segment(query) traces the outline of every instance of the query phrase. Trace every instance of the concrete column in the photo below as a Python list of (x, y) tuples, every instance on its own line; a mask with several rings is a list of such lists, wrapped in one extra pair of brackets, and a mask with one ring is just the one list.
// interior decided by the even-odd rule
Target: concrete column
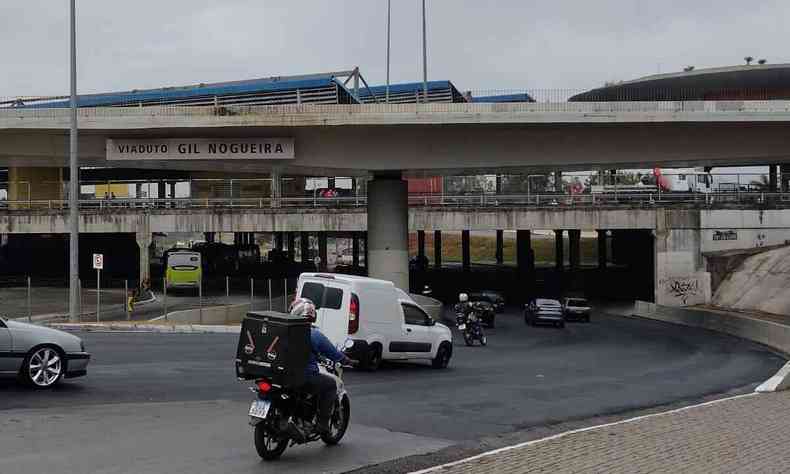
[(580, 261), (580, 237), (581, 231), (577, 229), (573, 229), (568, 231), (569, 235), (569, 254), (570, 266), (571, 270), (575, 271), (579, 269)]
[(442, 265), (442, 236), (441, 231), (436, 230), (438, 231), (434, 231), (434, 265), (436, 269), (440, 269)]
[(271, 207), (276, 208), (280, 207), (280, 200), (282, 196), (282, 175), (280, 170), (273, 167), (271, 175), (272, 182), (271, 183)]
[(530, 262), (531, 240), (531, 232), (528, 230), (517, 230), (516, 252), (518, 272), (522, 274), (531, 273), (534, 269), (534, 262)]
[(598, 269), (605, 269), (607, 265), (607, 230), (597, 230), (598, 258)]
[[(165, 199), (167, 196), (166, 182), (162, 181), (161, 181), (157, 183), (158, 189), (157, 195), (157, 199)], [(109, 193), (109, 188), (108, 191)]]
[(139, 249), (139, 284), (145, 281), (150, 281), (150, 254), (153, 241), (151, 233), (136, 233), (136, 239)]
[(555, 230), (555, 249), (556, 269), (562, 271), (564, 268), (564, 230)]
[(471, 270), (471, 261), (470, 248), (471, 244), (470, 239), (470, 230), (462, 230), (462, 269), (467, 272)]
[(279, 251), (282, 251), (284, 247), (284, 242), (283, 233), (281, 232), (276, 232), (275, 234), (274, 232), (275, 249)]
[(310, 262), (309, 252), (310, 246), (309, 233), (305, 232), (301, 232), (300, 237), (300, 245), (301, 259), (301, 263), (306, 263)]
[(352, 267), (360, 267), (360, 248), (359, 244), (360, 238), (359, 233), (355, 232), (352, 235)]
[(295, 234), (290, 231), (287, 235), (287, 254), (289, 262), (295, 262), (295, 253), (296, 249)]
[(370, 277), (392, 281), (395, 286), (405, 291), (409, 290), (408, 224), (408, 191), (407, 182), (403, 180), (399, 175), (379, 176), (368, 183), (368, 237), (369, 259), (368, 268)]
[(785, 193), (790, 191), (790, 165), (784, 164), (780, 166), (780, 174), (781, 192)]
[(562, 182), (562, 172), (560, 171), (555, 171), (554, 174), (554, 182), (555, 192), (561, 193), (565, 191), (564, 190)]
[(502, 265), (504, 262), (504, 230), (496, 230), (496, 261), (497, 265)]
[(319, 252), (320, 264), (318, 270), (323, 272), (327, 271), (327, 258), (328, 260), (327, 242), (328, 240), (326, 232), (322, 232), (318, 234), (319, 242)]
[(417, 250), (418, 260), (423, 260), (425, 253), (425, 231), (417, 231)]

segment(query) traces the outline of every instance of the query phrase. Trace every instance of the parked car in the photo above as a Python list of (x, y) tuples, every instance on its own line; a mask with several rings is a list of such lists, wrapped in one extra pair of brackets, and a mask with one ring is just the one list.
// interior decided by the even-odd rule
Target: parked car
[(563, 301), (563, 310), (565, 318), (568, 321), (572, 320), (579, 321), (590, 322), (590, 316), (591, 308), (587, 300), (583, 298), (565, 298)]
[(316, 324), (335, 345), (340, 345), (350, 338), (355, 344), (347, 350), (350, 357), (359, 360), (368, 370), (376, 370), (384, 360), (430, 360), (434, 368), (446, 368), (452, 355), (452, 334), (448, 327), (435, 321), (407, 294), (394, 286), (392, 282), (357, 276), (337, 274), (305, 273), (298, 278), (297, 296), (312, 300), (318, 309)]
[(52, 387), (61, 382), (63, 378), (72, 378), (86, 375), (90, 356), (85, 350), (82, 340), (74, 335), (54, 329), (0, 318), (0, 376), (15, 377), (35, 388), (43, 389)]
[(550, 324), (562, 328), (565, 326), (565, 321), (562, 306), (559, 301), (552, 299), (547, 299), (537, 298), (526, 305), (524, 313), (525, 319), (525, 323), (529, 325)]
[(504, 296), (500, 293), (495, 291), (485, 290), (480, 292), (470, 293), (469, 296), (470, 301), (482, 301), (487, 302), (491, 304), (496, 313), (500, 313), (504, 312), (505, 306), (505, 300)]

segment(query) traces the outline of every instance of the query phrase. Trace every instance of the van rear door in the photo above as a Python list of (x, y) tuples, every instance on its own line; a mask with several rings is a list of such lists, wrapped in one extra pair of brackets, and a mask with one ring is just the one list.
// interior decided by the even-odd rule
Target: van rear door
[(310, 299), (316, 305), (317, 311), (316, 325), (327, 338), (336, 346), (341, 346), (348, 337), (348, 309), (350, 302), (350, 289), (344, 282), (332, 279), (315, 278), (303, 281), (299, 291), (299, 297)]

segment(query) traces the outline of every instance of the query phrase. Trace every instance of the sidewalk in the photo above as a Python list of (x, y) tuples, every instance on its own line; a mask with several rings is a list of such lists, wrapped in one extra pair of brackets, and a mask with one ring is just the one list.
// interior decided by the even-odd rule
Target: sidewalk
[(790, 391), (767, 394), (751, 394), (673, 411), (570, 432), (477, 456), (464, 461), (427, 470), (421, 472), (440, 474), (518, 473), (565, 473), (598, 472), (614, 473), (691, 472), (709, 473), (728, 472), (778, 473), (790, 471)]

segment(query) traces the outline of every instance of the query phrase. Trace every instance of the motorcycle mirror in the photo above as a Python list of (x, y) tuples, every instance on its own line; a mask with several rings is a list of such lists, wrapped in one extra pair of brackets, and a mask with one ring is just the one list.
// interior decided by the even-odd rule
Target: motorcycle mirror
[(350, 349), (354, 347), (355, 344), (353, 340), (351, 339), (347, 339), (344, 344), (344, 348), (346, 349)]

